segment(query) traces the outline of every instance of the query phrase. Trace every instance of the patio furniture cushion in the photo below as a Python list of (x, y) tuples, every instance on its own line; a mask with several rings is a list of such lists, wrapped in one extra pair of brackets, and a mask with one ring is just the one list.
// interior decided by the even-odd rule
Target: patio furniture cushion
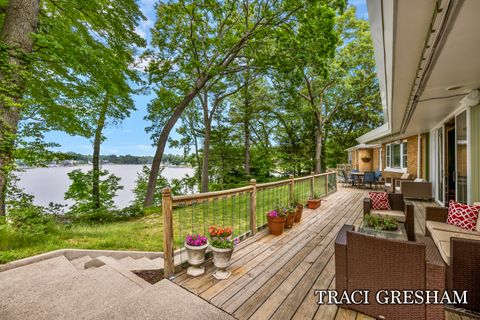
[(398, 186), (395, 188), (395, 192), (400, 193), (401, 192), (401, 188), (402, 187)]
[(388, 194), (385, 192), (369, 192), (369, 197), (371, 201), (371, 209), (374, 210), (389, 210), (391, 209), (389, 201)]
[(379, 215), (383, 217), (387, 216), (387, 215), (394, 218), (395, 220), (399, 222), (404, 223), (406, 219), (405, 218), (405, 214), (403, 211), (397, 210), (376, 210), (372, 209), (369, 214), (376, 215), (374, 214)]
[(418, 178), (414, 179), (414, 182), (426, 182), (426, 180), (422, 178)]
[(442, 257), (446, 264), (450, 265), (450, 238), (454, 237), (464, 239), (480, 240), (480, 232), (466, 230), (454, 225), (448, 225), (450, 224), (434, 221), (426, 221), (426, 227), (429, 231), (434, 242), (439, 250)]
[(476, 229), (477, 221), (480, 211), (480, 206), (472, 206), (456, 202), (457, 201), (450, 200), (449, 205), (448, 215), (447, 222), (448, 224), (455, 225), (467, 230), (472, 230)]

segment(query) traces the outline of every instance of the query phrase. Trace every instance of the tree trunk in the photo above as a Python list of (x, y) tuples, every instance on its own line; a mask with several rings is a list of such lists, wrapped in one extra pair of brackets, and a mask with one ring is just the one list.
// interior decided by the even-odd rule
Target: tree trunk
[(201, 192), (208, 192), (209, 178), (209, 151), (211, 132), (211, 121), (207, 120), (205, 123), (204, 141), (203, 150), (202, 174), (201, 179)]
[(100, 111), (100, 112), (94, 137), (93, 153), (93, 157), (92, 188), (92, 194), (93, 206), (96, 210), (100, 208), (100, 186), (99, 188), (100, 180), (100, 148), (102, 140), (102, 132), (105, 124), (107, 108), (108, 108), (108, 97), (105, 97), (104, 103)]
[(204, 131), (203, 159), (202, 164), (201, 189), (201, 193), (208, 192), (209, 176), (209, 151), (211, 132), (211, 117), (209, 117), (209, 108), (208, 93), (208, 89), (203, 90), (203, 98), (200, 99), (202, 105), (204, 121), (205, 128)]
[(156, 152), (153, 159), (151, 167), (144, 205), (144, 207), (148, 207), (153, 206), (155, 189), (162, 159), (165, 147), (170, 133), (173, 127), (176, 123), (185, 109), (198, 93), (205, 85), (210, 78), (209, 76), (203, 76), (197, 79), (196, 84), (185, 96), (183, 100), (176, 106), (172, 115), (163, 128), (158, 140)]
[(315, 171), (314, 169), (315, 174), (318, 174), (322, 172), (321, 160), (322, 156), (322, 138), (323, 140), (322, 120), (321, 116), (318, 111), (317, 113), (316, 111), (316, 119), (315, 150)]
[(244, 128), (245, 151), (245, 174), (250, 176), (251, 172), (251, 155), (250, 151), (251, 147), (250, 140), (251, 131), (250, 133), (250, 120), (248, 115), (245, 119)]
[[(244, 115), (244, 151), (245, 161), (244, 165), (245, 173), (247, 176), (251, 174), (251, 165), (250, 142), (250, 120), (251, 112), (250, 108), (249, 83), (249, 79), (250, 75), (247, 69), (245, 79), (245, 86), (244, 90), (245, 94), (244, 109), (245, 114)], [(249, 63), (247, 59), (247, 67)]]
[[(10, 0), (5, 12), (4, 23), (1, 31), (0, 36), (4, 43), (8, 48), (8, 63), (12, 67), (11, 71), (7, 66), (6, 71), (0, 71), (0, 81), (3, 86), (7, 86), (7, 93), (2, 93), (0, 105), (0, 215), (5, 215), (6, 210), (5, 205), (5, 198), (7, 190), (7, 179), (9, 170), (13, 161), (13, 152), (16, 135), (20, 118), (22, 93), (24, 89), (24, 80), (21, 75), (27, 63), (23, 55), (31, 53), (33, 46), (33, 38), (31, 34), (36, 32), (38, 26), (39, 6), (39, 0)], [(5, 101), (11, 101), (8, 105)]]

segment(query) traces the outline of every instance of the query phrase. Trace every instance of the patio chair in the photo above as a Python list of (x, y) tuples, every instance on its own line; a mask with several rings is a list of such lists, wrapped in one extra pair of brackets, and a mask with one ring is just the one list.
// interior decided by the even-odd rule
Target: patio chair
[(445, 280), (447, 289), (450, 290), (469, 291), (467, 305), (459, 305), (458, 307), (480, 312), (480, 232), (477, 225), (477, 230), (466, 230), (454, 225), (447, 224), (448, 211), (449, 209), (445, 207), (426, 207), (426, 215), (425, 220), (426, 230), (425, 234), (432, 239), (438, 251), (446, 264), (446, 276)]
[(420, 199), (430, 201), (432, 200), (432, 183), (419, 178), (412, 181), (410, 180), (403, 180), (399, 181), (400, 186), (397, 192), (402, 193), (405, 198)]
[(344, 291), (351, 293), (355, 290), (369, 290), (369, 304), (347, 305), (342, 306), (379, 319), (415, 319), (419, 320), (426, 319), (445, 319), (444, 304), (379, 304), (374, 297), (381, 290), (395, 289), (402, 290), (445, 290), (445, 266), (439, 254), (429, 249), (429, 243), (387, 239), (364, 234), (354, 231), (354, 226), (344, 225), (338, 234), (335, 243), (335, 277), (336, 291), (341, 295)]
[(400, 223), (404, 223), (408, 238), (411, 242), (415, 240), (414, 224), (415, 226), (414, 211), (414, 206), (409, 202), (404, 200), (403, 194), (388, 193), (389, 202), (390, 204), (391, 210), (375, 210), (371, 208), (371, 198), (364, 198), (364, 215), (369, 214), (373, 214), (383, 216), (388, 216), (392, 217)]
[(380, 170), (377, 170), (375, 173), (375, 186), (377, 189), (378, 185), (379, 185), (384, 183), (382, 175)]
[[(355, 186), (357, 179), (358, 181), (357, 176), (349, 174), (349, 178), (351, 182), (352, 186), (354, 186), (354, 184)], [(359, 170), (357, 169), (353, 169), (349, 171), (351, 172), (349, 173), (354, 172), (359, 172)]]
[(342, 182), (344, 187), (348, 184), (350, 183), (347, 173), (345, 169), (341, 169), (343, 170), (339, 170), (338, 175), (339, 173), (339, 182)]
[(375, 178), (375, 172), (365, 172), (364, 175), (363, 179), (363, 183), (364, 189), (366, 186), (368, 182), (370, 189), (372, 189), (372, 184), (375, 184), (376, 179)]
[(402, 193), (401, 190), (400, 184), (405, 181), (414, 181), (415, 178), (414, 175), (413, 175), (409, 173), (405, 173), (399, 178), (395, 178), (393, 181), (393, 192), (398, 193)]

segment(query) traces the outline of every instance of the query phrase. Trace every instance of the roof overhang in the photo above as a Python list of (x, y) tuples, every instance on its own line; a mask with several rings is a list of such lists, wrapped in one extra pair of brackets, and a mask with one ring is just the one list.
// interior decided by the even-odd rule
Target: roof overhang
[(358, 138), (359, 143), (375, 143), (430, 131), (460, 106), (460, 100), (473, 89), (480, 88), (480, 60), (478, 56), (480, 45), (478, 40), (480, 1), (472, 0), (444, 0), (440, 2), (433, 0), (411, 1), (379, 0), (367, 0), (370, 24), (375, 53), (375, 59), (386, 124)]

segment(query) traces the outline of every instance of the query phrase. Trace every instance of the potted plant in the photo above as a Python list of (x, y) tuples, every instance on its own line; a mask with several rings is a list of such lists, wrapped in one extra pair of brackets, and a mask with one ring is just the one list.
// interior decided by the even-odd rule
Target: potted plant
[(185, 240), (185, 246), (187, 253), (188, 261), (190, 266), (187, 270), (187, 274), (195, 277), (204, 274), (204, 267), (200, 265), (202, 265), (205, 260), (205, 252), (208, 246), (208, 238), (202, 235), (198, 234), (192, 235), (188, 234)]
[(209, 227), (210, 239), (210, 245), (213, 255), (213, 262), (217, 270), (212, 274), (216, 279), (221, 280), (227, 279), (231, 274), (231, 272), (226, 270), (226, 269), (230, 264), (231, 257), (235, 246), (238, 242), (238, 239), (232, 239), (232, 227), (223, 228), (216, 226)]
[(270, 233), (274, 235), (281, 235), (283, 232), (285, 224), (286, 219), (286, 215), (284, 211), (278, 208), (277, 208), (267, 213), (267, 217), (268, 223)]
[(314, 193), (308, 200), (307, 204), (309, 209), (315, 209), (319, 207), (320, 207), (321, 203), (320, 194), (318, 193)]
[(286, 215), (285, 226), (285, 228), (292, 228), (294, 223), (294, 221), (296, 214), (296, 208), (292, 206), (288, 207), (287, 207), (285, 211)]
[(296, 223), (300, 222), (302, 217), (303, 209), (303, 204), (297, 199), (294, 200), (294, 201), (296, 208), (296, 213), (294, 221)]
[(393, 217), (387, 216), (383, 217), (379, 215), (374, 215), (366, 214), (364, 218), (364, 221), (367, 227), (382, 231), (394, 231), (398, 230), (398, 223)]

